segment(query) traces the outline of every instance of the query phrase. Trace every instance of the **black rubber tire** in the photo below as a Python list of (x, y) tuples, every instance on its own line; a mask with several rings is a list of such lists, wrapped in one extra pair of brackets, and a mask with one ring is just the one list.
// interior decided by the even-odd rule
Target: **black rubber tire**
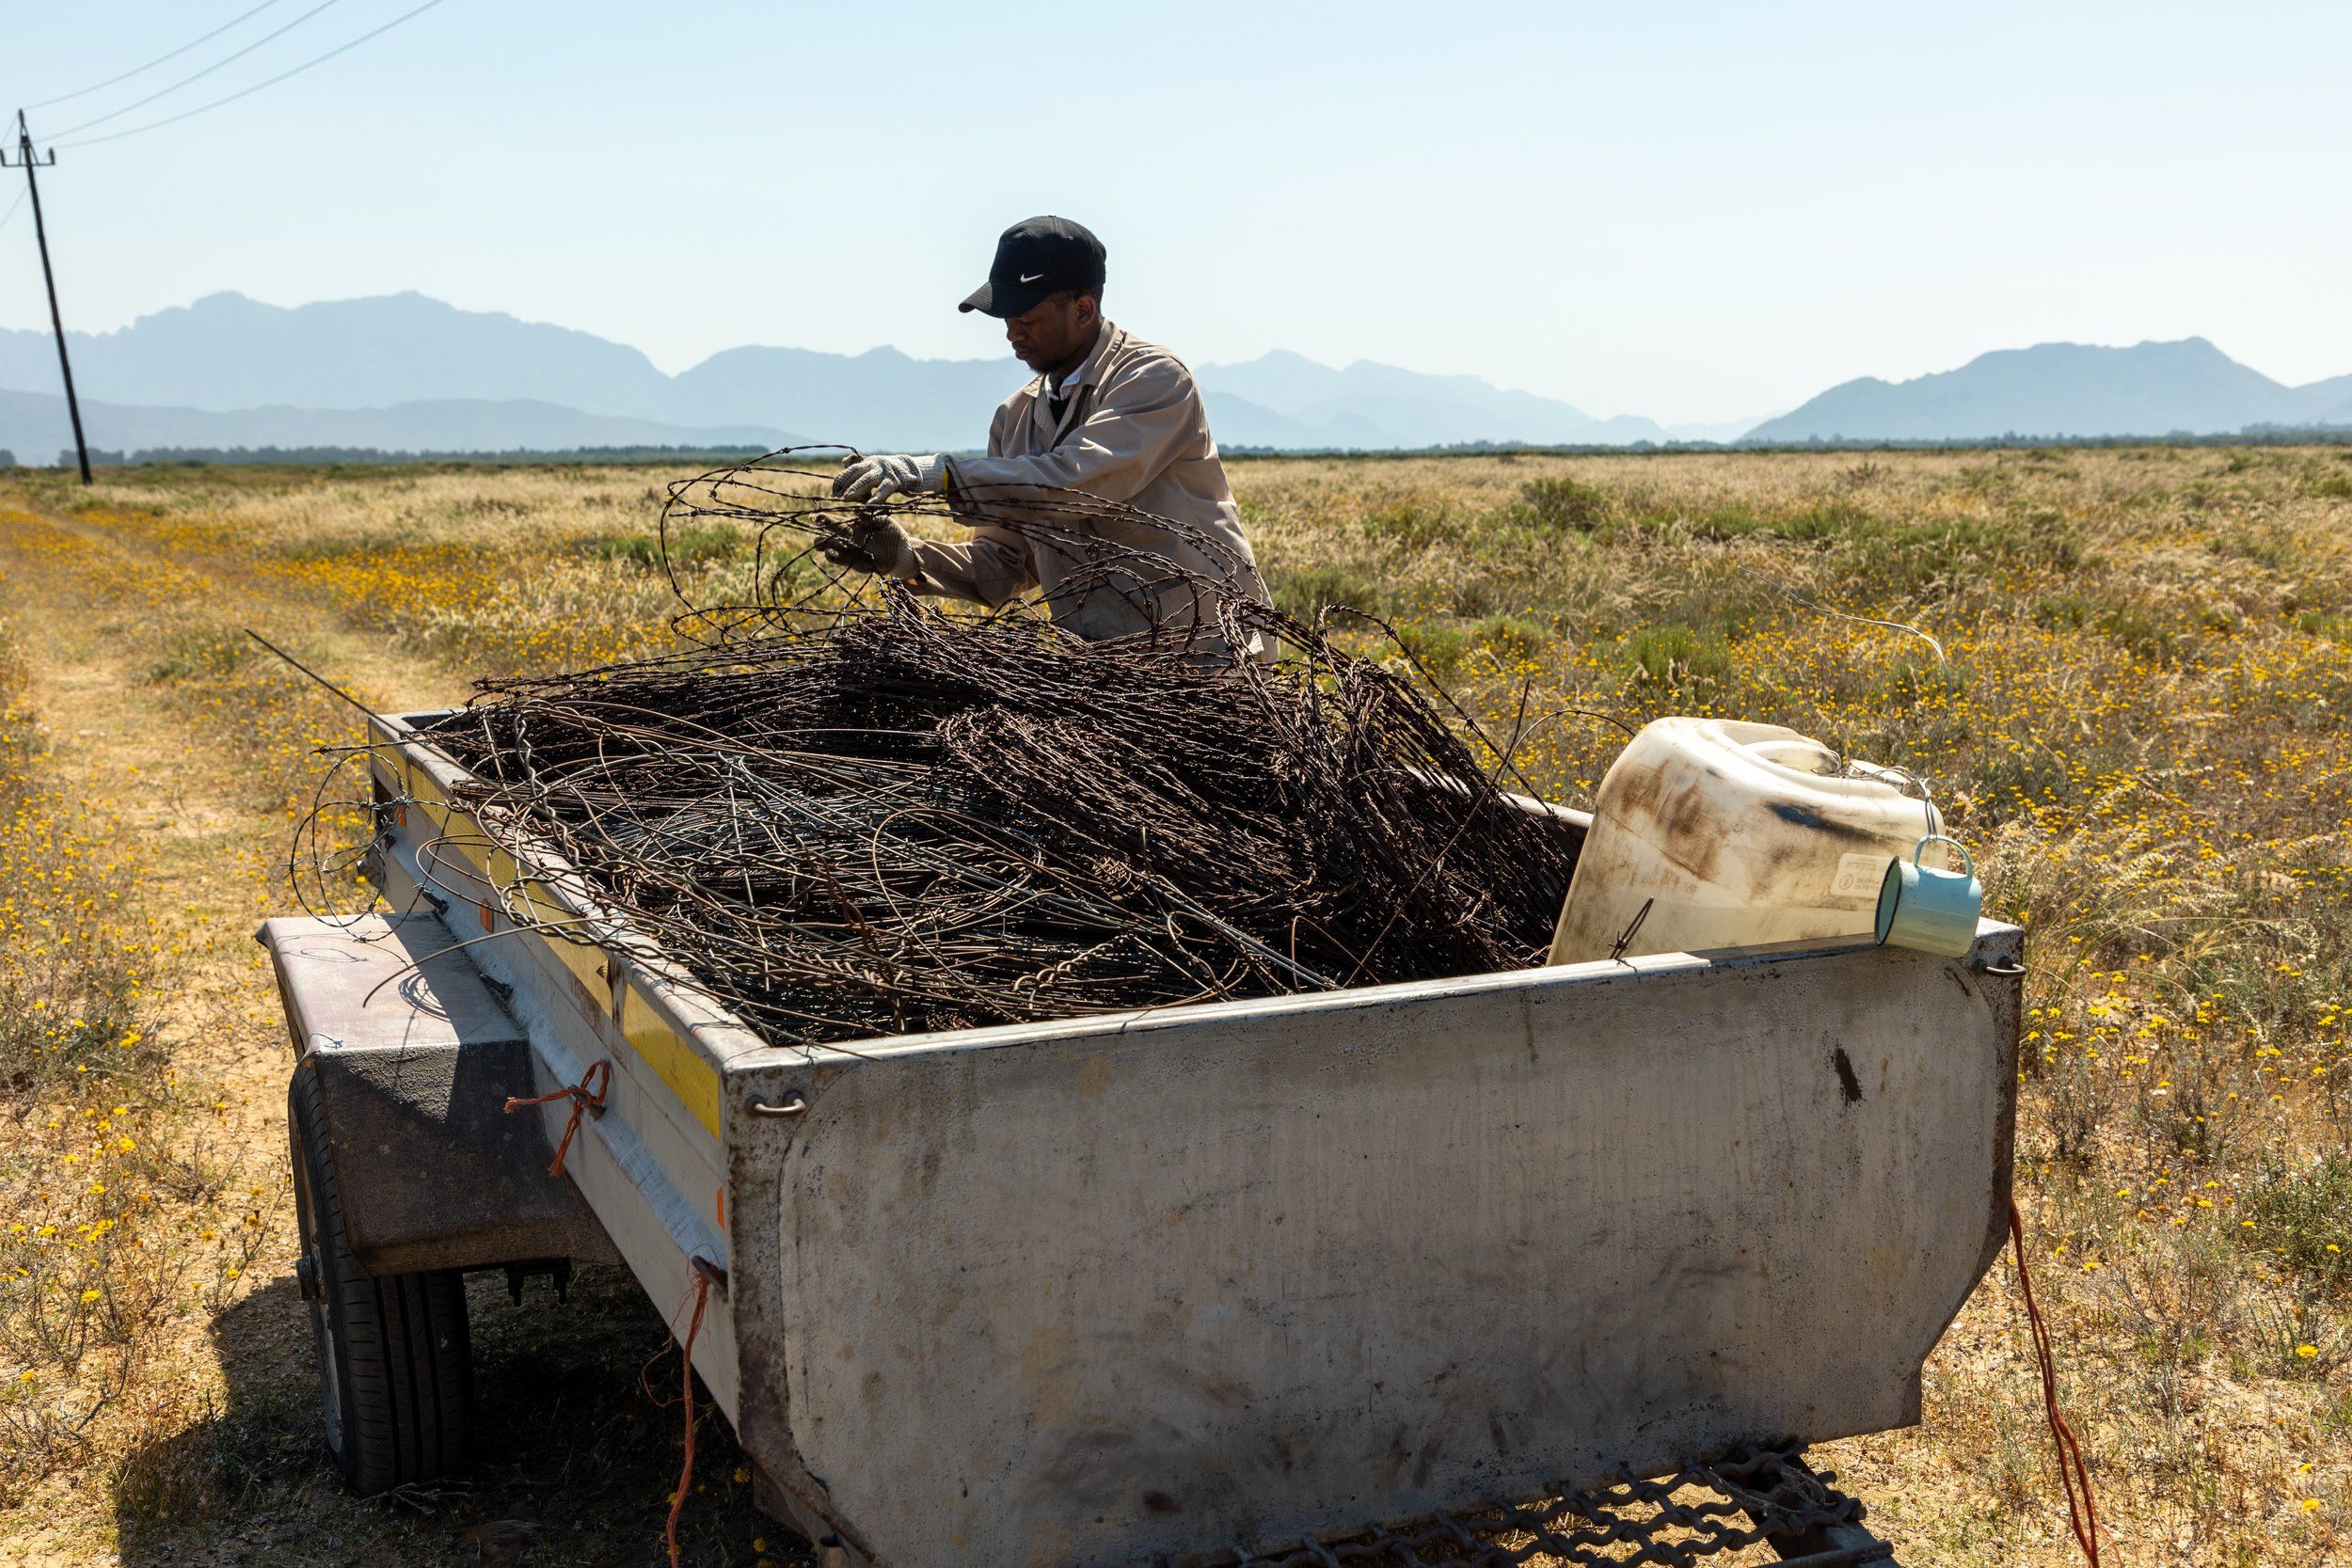
[(319, 1299), (310, 1301), (326, 1448), (351, 1486), (364, 1496), (459, 1474), (469, 1462), (472, 1410), (470, 1346), (462, 1275), (454, 1270), (372, 1277), (360, 1268), (349, 1250), (332, 1161), (328, 1159), (324, 1108), (316, 1075), (307, 1061), (296, 1066), (289, 1089), (288, 1116), (300, 1238)]

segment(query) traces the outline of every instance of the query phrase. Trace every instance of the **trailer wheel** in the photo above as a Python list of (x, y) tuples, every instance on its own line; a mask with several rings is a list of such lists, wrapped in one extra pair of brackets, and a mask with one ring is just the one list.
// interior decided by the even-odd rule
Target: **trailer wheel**
[(301, 1252), (295, 1268), (311, 1317), (326, 1449), (352, 1487), (364, 1497), (459, 1472), (469, 1458), (472, 1395), (469, 1337), (461, 1273), (452, 1270), (372, 1277), (350, 1253), (336, 1179), (327, 1150), (325, 1111), (316, 1075), (305, 1062), (292, 1074), (288, 1110)]

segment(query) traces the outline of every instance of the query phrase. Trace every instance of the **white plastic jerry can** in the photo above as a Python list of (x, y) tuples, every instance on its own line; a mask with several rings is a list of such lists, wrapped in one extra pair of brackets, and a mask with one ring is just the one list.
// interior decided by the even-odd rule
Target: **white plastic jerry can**
[(1714, 719), (1665, 718), (1646, 725), (1608, 769), (1556, 930), (1549, 961), (1556, 964), (1621, 956), (1744, 947), (1795, 940), (1875, 937), (1879, 894), (1893, 857), (1910, 857), (1940, 826), (1918, 786), (1900, 771), (1840, 760), (1828, 747), (1784, 727)]

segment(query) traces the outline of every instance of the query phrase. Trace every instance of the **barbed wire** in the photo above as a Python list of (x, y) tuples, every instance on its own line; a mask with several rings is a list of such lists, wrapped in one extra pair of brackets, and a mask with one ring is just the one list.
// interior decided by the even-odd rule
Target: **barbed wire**
[[(829, 496), (825, 472), (790, 451), (674, 485), (660, 532), (685, 644), (672, 654), (563, 674), (492, 680), (425, 736), (469, 773), (456, 799), (521, 869), (500, 895), (509, 918), (559, 939), (616, 944), (606, 926), (554, 923), (532, 870), (559, 863), (578, 891), (626, 917), (624, 945), (683, 966), (715, 997), (778, 1043), (810, 1043), (1510, 969), (1540, 959), (1573, 866), (1573, 844), (1556, 816), (1501, 791), (1481, 765), (1469, 715), (1445, 716), (1440, 696), (1265, 602), (1244, 552), (1133, 506), (1061, 491), (850, 506)], [(948, 517), (1061, 558), (1046, 602), (987, 614), (946, 610), (895, 585), (801, 567), (815, 546), (870, 526), (882, 516)], [(742, 603), (698, 604), (669, 549), (681, 528), (751, 529), (755, 593)], [(1149, 610), (1148, 634), (1088, 643), (1053, 623), (1098, 593)], [(426, 846), (456, 871), (458, 844)], [(1217, 563), (1214, 576), (1178, 563), (1183, 555)]]

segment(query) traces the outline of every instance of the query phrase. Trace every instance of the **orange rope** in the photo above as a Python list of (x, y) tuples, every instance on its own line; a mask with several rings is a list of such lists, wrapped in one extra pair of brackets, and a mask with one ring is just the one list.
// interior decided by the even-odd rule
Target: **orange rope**
[(681, 1351), (684, 1414), (683, 1465), (676, 1489), (672, 1497), (665, 1528), (665, 1539), (670, 1565), (677, 1568), (680, 1560), (676, 1530), (691, 1484), (695, 1454), (694, 1377), (691, 1354), (705, 1315), (713, 1276), (700, 1266), (702, 1260), (695, 1258), (693, 1307)]
[(2099, 1566), (2098, 1522), (2088, 1465), (2077, 1439), (2059, 1408), (2055, 1359), (2049, 1332), (2035, 1300), (2026, 1253), (2022, 1215), (2012, 1196), (2010, 1206), (2010, 1227), (2024, 1301), (2033, 1340), (2047, 1419), (2067, 1499), (2072, 1531), (2091, 1568)]
[(602, 1115), (611, 1076), (610, 1061), (601, 1059), (590, 1065), (579, 1085), (571, 1085), (547, 1095), (530, 1098), (508, 1097), (502, 1108), (507, 1115), (522, 1108), (541, 1106), (563, 1099), (571, 1101), (570, 1114), (548, 1171), (551, 1177), (562, 1177), (568, 1148), (577, 1132), (584, 1111)]

